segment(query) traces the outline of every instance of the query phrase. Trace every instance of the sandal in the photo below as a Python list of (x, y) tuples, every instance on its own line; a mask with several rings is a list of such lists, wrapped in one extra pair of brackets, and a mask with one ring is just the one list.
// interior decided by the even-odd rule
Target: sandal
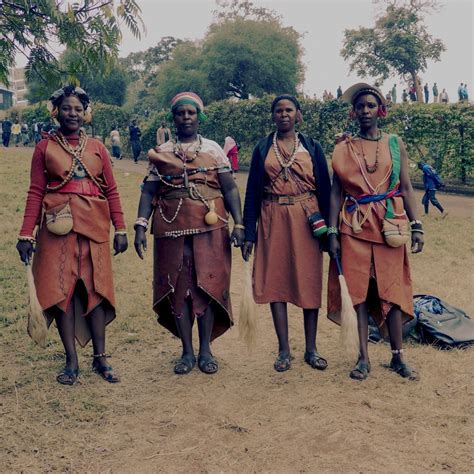
[(174, 373), (180, 375), (188, 374), (194, 367), (196, 363), (196, 359), (193, 355), (192, 357), (186, 356), (184, 356), (179, 359), (174, 367)]
[(79, 369), (71, 369), (66, 367), (60, 372), (59, 372), (56, 378), (57, 382), (63, 385), (67, 385), (71, 386), (75, 384), (77, 380), (79, 373)]
[(367, 363), (362, 362), (359, 360), (356, 364), (353, 370), (349, 374), (351, 379), (361, 381), (367, 379), (368, 375), (369, 374), (371, 370), (371, 366), (370, 361)]
[(314, 352), (305, 352), (304, 357), (304, 361), (314, 369), (321, 370), (321, 371), (326, 369), (328, 365), (327, 360), (321, 356), (320, 355), (317, 351), (312, 351)]
[(213, 374), (217, 372), (219, 368), (217, 361), (213, 356), (212, 354), (208, 354), (210, 355), (203, 356), (199, 355), (198, 358), (198, 366), (201, 371), (202, 372), (208, 374)]
[(403, 378), (406, 378), (411, 381), (416, 381), (420, 380), (419, 374), (415, 371), (411, 369), (408, 365), (403, 362), (395, 362), (392, 360), (388, 366), (388, 368)]
[(100, 365), (96, 360), (103, 357), (111, 357), (105, 353), (100, 354), (93, 354), (92, 370), (102, 377), (106, 381), (110, 383), (117, 383), (121, 381), (113, 372), (113, 368), (109, 365)]
[(280, 353), (276, 359), (274, 363), (274, 369), (278, 372), (283, 372), (289, 370), (291, 367), (291, 355), (287, 354), (282, 354)]

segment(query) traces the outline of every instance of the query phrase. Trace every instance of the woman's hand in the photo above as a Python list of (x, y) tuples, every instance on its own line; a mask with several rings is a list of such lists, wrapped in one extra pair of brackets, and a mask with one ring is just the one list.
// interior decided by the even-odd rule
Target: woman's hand
[(331, 258), (335, 259), (336, 257), (340, 255), (340, 251), (341, 251), (340, 247), (340, 243), (338, 239), (336, 234), (330, 234), (328, 237), (328, 252)]
[(17, 250), (19, 254), (21, 261), (26, 264), (29, 264), (33, 253), (35, 250), (33, 243), (29, 241), (18, 241), (16, 247)]
[(114, 238), (113, 247), (115, 252), (114, 255), (115, 256), (126, 251), (128, 247), (128, 239), (126, 234), (115, 234)]
[(250, 241), (245, 241), (242, 247), (241, 248), (242, 256), (245, 261), (249, 261), (251, 255), (253, 250), (254, 243)]
[(144, 227), (142, 226), (137, 225), (136, 227), (135, 234), (134, 245), (137, 255), (142, 259), (144, 258), (143, 251), (147, 251), (147, 246), (146, 231)]
[(424, 244), (424, 238), (423, 233), (414, 231), (412, 231), (411, 238), (411, 252), (414, 253), (418, 253), (422, 252)]
[(230, 238), (231, 242), (234, 246), (235, 247), (242, 247), (244, 244), (245, 233), (244, 229), (234, 228), (231, 234)]

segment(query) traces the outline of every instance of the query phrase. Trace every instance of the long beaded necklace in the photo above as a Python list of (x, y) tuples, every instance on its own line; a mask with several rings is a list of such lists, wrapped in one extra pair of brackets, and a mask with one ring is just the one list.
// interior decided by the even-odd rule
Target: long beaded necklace
[(68, 153), (73, 156), (71, 167), (63, 181), (58, 186), (51, 186), (47, 185), (47, 191), (57, 191), (66, 185), (73, 177), (75, 173), (76, 167), (80, 166), (85, 171), (87, 175), (100, 189), (101, 187), (99, 182), (94, 177), (81, 158), (87, 143), (87, 135), (83, 129), (80, 129), (79, 134), (79, 141), (76, 147), (71, 146), (68, 141), (59, 130), (55, 134), (56, 142)]
[(277, 137), (276, 131), (273, 136), (273, 148), (278, 161), (281, 166), (283, 170), (283, 177), (286, 182), (289, 178), (288, 172), (291, 167), (296, 159), (297, 154), (300, 142), (299, 139), (299, 135), (296, 131), (293, 151), (291, 155), (286, 151), (284, 147), (280, 148)]
[(186, 167), (186, 162), (191, 162), (195, 160), (199, 153), (202, 147), (202, 137), (198, 133), (197, 138), (198, 144), (194, 151), (192, 156), (188, 158), (187, 153), (196, 142), (194, 141), (188, 145), (188, 146), (184, 151), (180, 141), (176, 138), (173, 142), (173, 151), (176, 156), (183, 162), (183, 169), (184, 187), (189, 188), (189, 182), (188, 175)]
[(362, 157), (365, 164), (366, 171), (370, 174), (372, 174), (376, 172), (378, 168), (379, 162), (379, 149), (380, 139), (381, 137), (376, 140), (371, 139), (373, 140), (371, 141), (377, 141), (376, 149), (375, 154), (375, 161), (373, 165), (369, 165), (367, 161), (363, 146), (363, 143), (362, 136), (359, 140)]

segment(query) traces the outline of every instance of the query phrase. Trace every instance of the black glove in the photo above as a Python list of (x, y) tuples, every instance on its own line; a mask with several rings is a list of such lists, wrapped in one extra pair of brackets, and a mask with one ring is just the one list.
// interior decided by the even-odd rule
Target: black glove
[(30, 263), (30, 262), (33, 252), (35, 252), (34, 246), (32, 242), (28, 241), (22, 241), (22, 240), (17, 242), (16, 248), (20, 256), (21, 261), (25, 263), (26, 264)]

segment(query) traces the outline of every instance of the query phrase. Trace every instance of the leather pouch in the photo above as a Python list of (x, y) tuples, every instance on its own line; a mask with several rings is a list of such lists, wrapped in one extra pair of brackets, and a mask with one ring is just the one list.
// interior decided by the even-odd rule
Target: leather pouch
[(408, 222), (406, 219), (390, 218), (385, 218), (383, 223), (382, 232), (386, 243), (391, 247), (399, 247), (408, 243), (411, 234), (408, 228)]
[(66, 235), (72, 230), (73, 226), (73, 218), (69, 202), (51, 209), (45, 212), (45, 220), (48, 231), (56, 235)]

